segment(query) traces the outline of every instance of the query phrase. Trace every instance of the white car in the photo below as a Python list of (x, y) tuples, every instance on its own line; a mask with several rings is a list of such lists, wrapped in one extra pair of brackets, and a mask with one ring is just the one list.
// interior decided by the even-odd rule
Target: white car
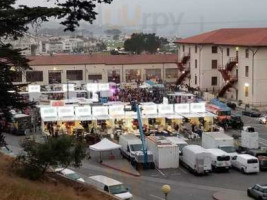
[(85, 181), (84, 179), (80, 177), (77, 173), (69, 169), (65, 168), (66, 169), (62, 168), (56, 168), (55, 171), (60, 174), (64, 176), (73, 180), (78, 181), (84, 183)]
[(267, 120), (267, 116), (264, 116), (259, 118), (259, 123), (262, 124), (266, 124)]
[(133, 195), (129, 192), (128, 188), (125, 187), (124, 184), (118, 181), (108, 177), (101, 175), (95, 175), (97, 176), (93, 176), (89, 177), (88, 182), (93, 185), (99, 189), (109, 193), (119, 198), (120, 199), (126, 200), (130, 200), (133, 199)]

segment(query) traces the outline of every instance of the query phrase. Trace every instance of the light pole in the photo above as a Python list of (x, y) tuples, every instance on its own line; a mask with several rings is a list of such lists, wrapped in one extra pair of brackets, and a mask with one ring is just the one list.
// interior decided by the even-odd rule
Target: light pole
[(67, 78), (67, 98), (69, 101), (69, 80)]
[(171, 189), (170, 185), (163, 185), (161, 189), (165, 196), (165, 200), (167, 200), (167, 197), (171, 190)]

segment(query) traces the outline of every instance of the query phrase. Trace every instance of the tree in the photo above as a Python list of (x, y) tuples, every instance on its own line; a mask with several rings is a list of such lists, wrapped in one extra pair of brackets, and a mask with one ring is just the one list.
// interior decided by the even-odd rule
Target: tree
[(122, 32), (118, 29), (107, 29), (109, 30), (105, 30), (105, 33), (108, 35), (115, 36), (116, 35), (120, 35), (121, 33)]
[(10, 109), (22, 109), (30, 105), (29, 103), (23, 101), (21, 96), (18, 94), (19, 90), (18, 86), (13, 85), (12, 81), (13, 77), (17, 75), (17, 71), (24, 71), (30, 69), (28, 62), (28, 59), (21, 55), (21, 49), (13, 49), (10, 44), (2, 44), (1, 39), (7, 37), (16, 39), (28, 31), (30, 25), (39, 24), (44, 21), (48, 21), (51, 16), (62, 20), (61, 24), (65, 27), (64, 31), (74, 31), (79, 26), (79, 22), (82, 20), (92, 23), (96, 16), (95, 8), (97, 3), (110, 3), (114, 0), (91, 0), (87, 1), (81, 0), (47, 0), (54, 3), (54, 7), (29, 7), (25, 5), (21, 5), (18, 7), (13, 6), (17, 0), (1, 0), (0, 4), (0, 74), (0, 112), (4, 113), (5, 118), (10, 120)]
[(129, 51), (133, 53), (140, 54), (144, 51), (146, 51), (152, 54), (157, 52), (158, 48), (160, 48), (168, 42), (166, 38), (159, 37), (154, 34), (135, 33), (133, 34), (132, 34), (131, 38), (126, 40), (124, 43), (124, 47), (126, 51)]
[(66, 135), (58, 137), (48, 138), (48, 140), (43, 143), (38, 143), (33, 140), (25, 140), (22, 144), (23, 150), (24, 152), (17, 156), (14, 165), (15, 169), (22, 175), (26, 177), (34, 180), (38, 179), (42, 177), (49, 167), (53, 167), (55, 168), (59, 167), (66, 168), (70, 166), (78, 167), (81, 166), (83, 160), (86, 154), (85, 147), (83, 143), (72, 136)]

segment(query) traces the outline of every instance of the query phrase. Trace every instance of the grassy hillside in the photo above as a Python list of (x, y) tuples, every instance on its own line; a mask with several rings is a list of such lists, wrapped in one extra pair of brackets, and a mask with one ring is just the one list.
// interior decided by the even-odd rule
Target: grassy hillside
[(68, 187), (60, 183), (56, 184), (46, 181), (32, 181), (19, 177), (10, 170), (10, 166), (12, 161), (12, 159), (1, 154), (0, 155), (0, 200), (89, 200), (113, 200), (113, 198), (108, 196), (105, 194), (98, 191), (93, 188), (86, 190), (81, 191), (77, 191), (70, 187)]

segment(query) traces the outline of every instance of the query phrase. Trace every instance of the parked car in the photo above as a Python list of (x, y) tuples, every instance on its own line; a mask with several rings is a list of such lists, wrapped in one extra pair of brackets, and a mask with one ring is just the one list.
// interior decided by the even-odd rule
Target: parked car
[(242, 111), (242, 113), (243, 115), (253, 117), (260, 117), (261, 115), (260, 111), (256, 109), (248, 109), (244, 111)]
[(133, 198), (133, 196), (126, 187), (122, 183), (118, 181), (105, 176), (99, 175), (95, 175), (97, 176), (93, 176), (89, 177), (88, 182), (96, 187), (101, 190), (103, 190), (121, 199), (129, 200)]
[(258, 150), (247, 150), (247, 154), (249, 154), (258, 158), (260, 167), (261, 172), (262, 171), (266, 171), (267, 169), (267, 153), (266, 151)]
[(262, 124), (266, 124), (267, 120), (267, 116), (263, 116), (259, 118), (259, 123)]
[(254, 185), (254, 186), (247, 189), (247, 194), (248, 196), (253, 198), (257, 200), (267, 200), (267, 184), (258, 184)]
[(71, 170), (66, 168), (67, 169), (61, 168), (56, 168), (55, 170), (57, 173), (62, 175), (66, 177), (75, 181), (83, 182), (83, 183), (85, 182), (83, 178), (82, 178), (75, 172)]
[(243, 173), (258, 173), (259, 171), (259, 162), (257, 158), (248, 154), (240, 154), (233, 158), (232, 161), (232, 166), (239, 170)]

